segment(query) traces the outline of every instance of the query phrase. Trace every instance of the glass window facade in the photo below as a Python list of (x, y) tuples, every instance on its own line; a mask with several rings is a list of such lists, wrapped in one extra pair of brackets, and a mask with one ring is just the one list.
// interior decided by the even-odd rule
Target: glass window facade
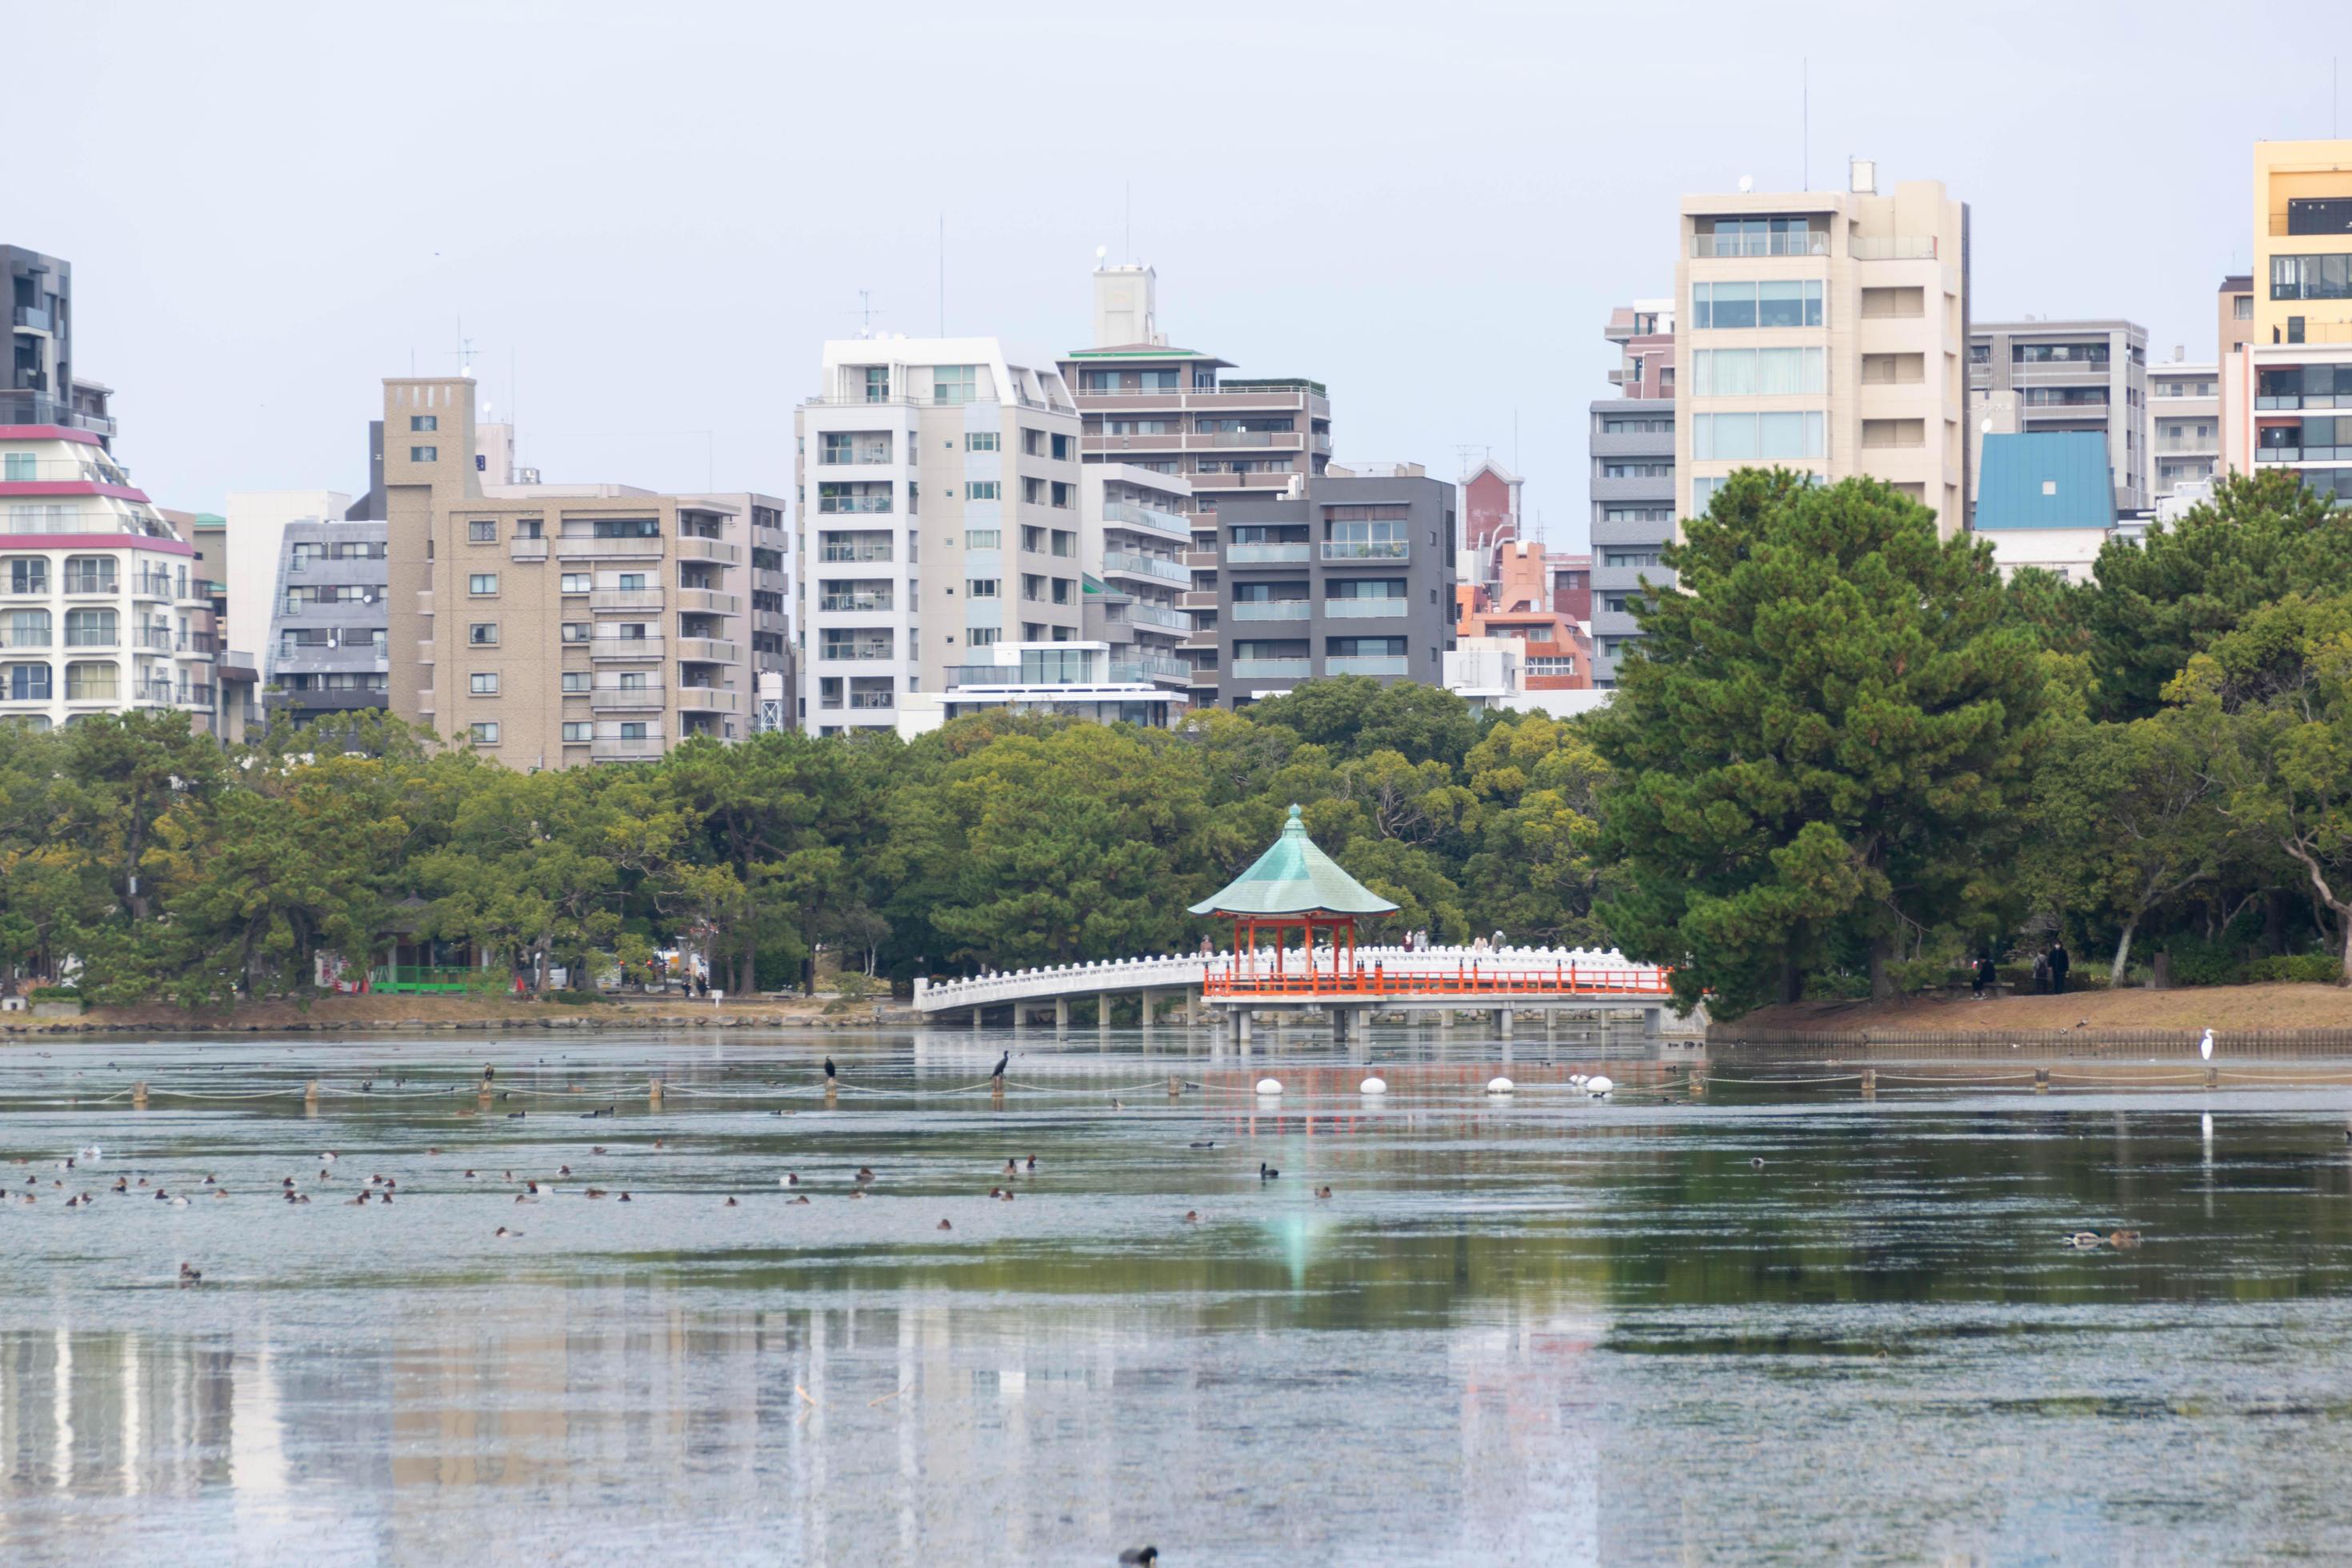
[(1817, 279), (1752, 282), (1696, 282), (1692, 285), (1692, 320), (1695, 329), (1728, 330), (1758, 328), (1816, 328), (1825, 325), (1822, 283)]

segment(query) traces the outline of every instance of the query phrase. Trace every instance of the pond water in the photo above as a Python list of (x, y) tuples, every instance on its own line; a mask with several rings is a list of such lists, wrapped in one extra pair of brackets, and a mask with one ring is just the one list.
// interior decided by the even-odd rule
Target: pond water
[[(1180, 1563), (2104, 1558), (2211, 1560), (2340, 1552), (2352, 1535), (2351, 1086), (2076, 1089), (2050, 1095), (1946, 1085), (1862, 1100), (1846, 1085), (1688, 1083), (1689, 1051), (1622, 1053), (1606, 1102), (1570, 1089), (1567, 1048), (1519, 1041), (1511, 1097), (1484, 1093), (1500, 1043), (1384, 1029), (1355, 1064), (1308, 1035), (1269, 1040), (1245, 1063), (1166, 1028), (1152, 1042), (967, 1035), (571, 1037), (11, 1045), (0, 1068), (0, 1562), (684, 1561), (1104, 1563), (1147, 1542)], [(2137, 1248), (2063, 1247), (2082, 1227), (2140, 1231)], [(829, 1050), (846, 1086), (827, 1110), (814, 1063)], [(1001, 1107), (983, 1082), (1005, 1046), (1018, 1046)], [(350, 1202), (375, 1173), (397, 1182), (392, 1205)], [(1383, 1100), (1355, 1092), (1368, 1059), (1392, 1086)]]

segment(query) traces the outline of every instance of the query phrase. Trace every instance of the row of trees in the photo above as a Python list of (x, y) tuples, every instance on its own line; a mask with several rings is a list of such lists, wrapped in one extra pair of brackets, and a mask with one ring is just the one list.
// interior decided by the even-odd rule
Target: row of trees
[(2230, 479), (2177, 526), (2105, 548), (2089, 585), (2025, 571), (2004, 584), (1982, 542), (1937, 538), (1931, 512), (1867, 479), (1822, 486), (1792, 473), (1737, 475), (1667, 555), (1681, 591), (1656, 595), (1644, 618), (1647, 656), (1627, 665), (1618, 700), (1588, 731), (1608, 771), (1597, 794), (1598, 858), (1611, 869), (1599, 919), (1630, 953), (1679, 963), (1678, 989), (1712, 992), (1718, 1015), (1811, 994), (1890, 994), (1950, 973), (1974, 954), (2060, 937), (2099, 948), (2116, 984), (2152, 938), (2162, 941), (2177, 979), (2345, 976), (2352, 963), (2352, 517), (2281, 475)]
[(694, 742), (654, 765), (518, 773), (376, 713), (268, 733), (226, 752), (166, 714), (97, 718), (47, 734), (0, 724), (0, 963), (49, 975), (71, 956), (87, 995), (110, 1002), (168, 996), (194, 1005), (309, 986), (322, 952), (355, 960), (384, 952), (390, 933), (467, 942), (504, 972), (642, 964), (656, 947), (680, 942), (709, 955), (716, 978), (738, 992), (806, 982), (819, 943), (869, 972), (895, 977), (1162, 952), (1193, 945), (1209, 927), (1182, 912), (1265, 848), (1296, 800), (1318, 840), (1403, 910), (1398, 921), (1456, 938), (1499, 925), (1528, 940), (1597, 941), (1591, 811), (1598, 761), (1576, 731), (1539, 715), (1486, 724), (1445, 692), (1354, 679), (1319, 683), (1240, 714), (1205, 713), (1182, 733), (996, 713), (917, 740), (766, 735), (732, 746)]
[(735, 992), (805, 981), (819, 944), (891, 978), (1188, 948), (1206, 928), (1182, 911), (1260, 852), (1297, 801), (1319, 843), (1402, 910), (1397, 923), (1453, 939), (1500, 928), (1517, 940), (1608, 943), (1677, 968), (1677, 988), (1724, 1015), (1807, 994), (1883, 994), (1947, 979), (1969, 957), (2063, 937), (2125, 978), (2137, 955), (2161, 946), (2179, 980), (2344, 973), (2352, 937), (2352, 519), (2277, 475), (2230, 482), (2177, 527), (2105, 551), (2088, 586), (2026, 572), (2004, 583), (1981, 542), (1938, 537), (1932, 514), (1884, 485), (1750, 470), (1725, 485), (1668, 556), (1682, 591), (1656, 595), (1612, 706), (1580, 721), (1475, 713), (1443, 690), (1335, 679), (1171, 732), (995, 713), (916, 740), (766, 735), (733, 747), (696, 742), (654, 765), (520, 774), (376, 714), (333, 721), (223, 752), (164, 714), (92, 720), (50, 734), (0, 725), (0, 962), (47, 974), (71, 954), (93, 996), (207, 1002), (309, 984), (317, 954), (376, 955), (391, 932), (465, 942), (513, 969), (644, 963), (657, 943), (696, 947)]

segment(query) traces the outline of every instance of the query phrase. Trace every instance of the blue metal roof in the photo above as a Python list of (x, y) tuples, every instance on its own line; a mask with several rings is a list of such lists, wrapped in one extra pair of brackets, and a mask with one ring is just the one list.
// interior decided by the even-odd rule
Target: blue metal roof
[(1974, 527), (1979, 531), (2023, 529), (2104, 529), (2113, 526), (2116, 514), (2106, 436), (2097, 431), (1985, 435)]

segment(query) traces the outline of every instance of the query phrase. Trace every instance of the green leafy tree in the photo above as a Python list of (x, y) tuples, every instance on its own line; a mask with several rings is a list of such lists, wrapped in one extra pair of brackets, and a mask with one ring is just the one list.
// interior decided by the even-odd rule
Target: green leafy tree
[(2096, 562), (2097, 591), (2083, 602), (2097, 674), (2100, 715), (2116, 721), (2150, 717), (2162, 707), (2164, 688), (2200, 652), (2263, 605), (2291, 595), (2319, 596), (2352, 589), (2352, 510), (2331, 509), (2326, 497), (2301, 486), (2291, 473), (2267, 471), (2221, 479), (2211, 501), (2192, 509), (2176, 526), (2153, 528), (2142, 542), (2111, 541)]
[(1666, 555), (1681, 591), (1658, 594), (1642, 615), (1645, 658), (1626, 664), (1615, 703), (1591, 721), (1595, 748), (1612, 771), (1601, 792), (1604, 851), (1622, 860), (1623, 887), (1601, 907), (1601, 921), (1633, 956), (1675, 965), (1675, 994), (1686, 1005), (1710, 991), (1722, 1016), (1801, 994), (1803, 976), (1847, 941), (1867, 952), (1874, 994), (1892, 994), (1891, 961), (1992, 895), (1988, 878), (2015, 842), (2042, 707), (2043, 675), (2034, 637), (2010, 620), (1989, 547), (1937, 536), (1933, 514), (1889, 487), (1864, 478), (1822, 486), (1798, 473), (1748, 470), (1734, 475)]

